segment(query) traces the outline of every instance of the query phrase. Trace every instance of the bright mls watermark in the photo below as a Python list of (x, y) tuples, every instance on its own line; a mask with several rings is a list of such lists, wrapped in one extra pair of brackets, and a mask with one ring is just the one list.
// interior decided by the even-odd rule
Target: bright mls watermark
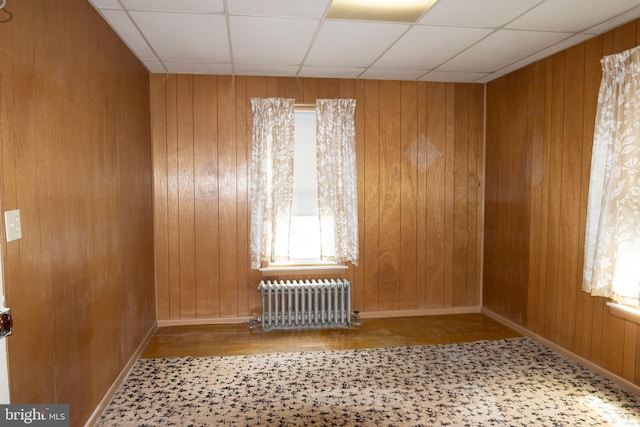
[(56, 427), (69, 427), (69, 405), (61, 404), (41, 404), (35, 405), (13, 404), (0, 405), (0, 426), (6, 427), (21, 426)]

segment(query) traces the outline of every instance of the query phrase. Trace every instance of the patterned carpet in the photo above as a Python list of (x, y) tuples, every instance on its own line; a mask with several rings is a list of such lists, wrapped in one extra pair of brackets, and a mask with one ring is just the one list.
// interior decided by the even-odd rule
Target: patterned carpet
[(138, 360), (98, 422), (97, 426), (206, 426), (229, 425), (256, 426), (260, 425), (293, 426), (478, 426), (482, 425), (541, 426), (596, 426), (601, 425), (640, 426), (640, 398), (528, 338), (508, 340), (429, 346), (320, 352), (286, 353), (229, 357), (155, 359)]

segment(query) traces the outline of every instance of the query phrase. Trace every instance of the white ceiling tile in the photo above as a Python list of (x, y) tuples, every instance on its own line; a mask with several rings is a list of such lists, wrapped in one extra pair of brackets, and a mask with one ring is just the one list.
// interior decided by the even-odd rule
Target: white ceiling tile
[(467, 0), (439, 0), (423, 17), (418, 23), (425, 24), (455, 26), (478, 27), (496, 28), (501, 26), (514, 19), (538, 4), (544, 0), (475, 0), (471, 1)]
[(369, 79), (390, 80), (415, 80), (425, 74), (426, 70), (418, 71), (420, 70), (396, 70), (374, 69), (370, 68), (365, 71), (361, 76), (361, 78)]
[(230, 26), (234, 60), (239, 63), (250, 64), (276, 64), (291, 65), (298, 64), (302, 61), (315, 32), (318, 26), (318, 21), (286, 18), (265, 18), (230, 16)]
[(408, 25), (398, 24), (348, 21), (326, 21), (322, 27), (305, 61), (305, 65), (336, 67), (364, 67), (369, 65), (397, 39), (401, 34), (407, 30)]
[(224, 4), (223, 0), (137, 0), (121, 0), (124, 7), (128, 10), (161, 11), (184, 12), (211, 13), (224, 13)]
[(267, 1), (263, 0), (232, 0), (228, 2), (228, 10), (230, 15), (247, 15), (268, 16), (291, 17), (301, 17), (306, 18), (321, 19), (332, 0), (271, 0)]
[(458, 82), (471, 83), (476, 81), (486, 76), (486, 73), (480, 73), (472, 72), (468, 73), (464, 72), (450, 72), (432, 71), (427, 74), (419, 79), (421, 81), (448, 82)]
[(505, 74), (514, 71), (534, 62), (549, 56), (594, 37), (589, 34), (577, 34), (550, 47), (542, 50), (532, 55), (514, 63), (502, 69), (498, 70), (499, 73)]
[(276, 76), (295, 76), (298, 70), (297, 66), (266, 65), (258, 65), (236, 64), (235, 67), (235, 74), (240, 75)]
[(362, 68), (341, 68), (319, 67), (315, 67), (305, 66), (301, 68), (298, 74), (299, 77), (312, 77), (335, 78), (342, 78), (353, 79), (358, 77), (366, 69)]
[(130, 12), (131, 16), (146, 36), (151, 46), (163, 61), (190, 62), (223, 63), (230, 62), (225, 17), (221, 15), (151, 12)]
[(440, 0), (414, 25), (376, 21), (360, 21), (325, 19), (331, 0), (88, 0), (151, 72), (262, 75), (349, 78), (370, 78), (407, 80), (472, 81), (483, 83), (640, 17), (640, 0)]
[(584, 32), (596, 35), (598, 35), (607, 31), (612, 28), (615, 28), (636, 19), (640, 18), (640, 5), (626, 12), (606, 21), (599, 24), (584, 31)]
[(198, 63), (178, 62), (165, 62), (165, 65), (169, 73), (184, 74), (210, 74), (227, 75), (232, 74), (231, 64), (228, 63), (224, 64)]
[(501, 30), (496, 32), (441, 66), (438, 71), (488, 72), (494, 72), (522, 59), (534, 54), (550, 45), (556, 44), (572, 34), (548, 32)]
[(569, 31), (578, 32), (592, 27), (602, 21), (607, 20), (638, 5), (638, 0), (549, 0), (544, 2), (508, 25), (507, 28), (516, 29), (569, 32)]
[(483, 77), (473, 82), (476, 83), (480, 83), (484, 84), (501, 77), (505, 75), (504, 74), (498, 73), (491, 73), (487, 74)]
[(142, 61), (151, 60), (157, 60), (156, 54), (152, 50), (128, 16), (126, 12), (121, 10), (105, 10), (100, 11), (103, 16), (120, 37), (121, 39), (125, 40), (132, 52)]
[(404, 68), (426, 70), (434, 68), (485, 37), (493, 31), (489, 29), (450, 27), (420, 26), (414, 26), (405, 34), (374, 64), (375, 68), (397, 69)]
[(119, 9), (117, 10), (123, 9), (118, 1), (119, 0), (89, 0), (93, 5), (95, 8), (100, 9)]
[(169, 72), (167, 70), (161, 62), (157, 61), (143, 61), (144, 64), (149, 71), (153, 73), (165, 73)]

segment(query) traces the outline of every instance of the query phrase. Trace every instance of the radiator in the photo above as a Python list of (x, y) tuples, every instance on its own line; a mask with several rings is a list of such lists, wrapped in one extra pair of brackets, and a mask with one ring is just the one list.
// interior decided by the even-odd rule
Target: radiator
[(277, 328), (282, 329), (351, 326), (350, 307), (350, 281), (340, 279), (325, 280), (261, 281), (258, 287), (262, 296), (261, 302), (262, 308), (261, 320), (263, 329)]

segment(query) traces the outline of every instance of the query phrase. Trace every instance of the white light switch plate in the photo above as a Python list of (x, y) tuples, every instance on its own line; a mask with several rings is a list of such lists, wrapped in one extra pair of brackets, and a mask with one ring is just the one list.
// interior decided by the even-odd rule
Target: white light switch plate
[(11, 211), (5, 211), (5, 226), (6, 230), (7, 242), (10, 242), (16, 240), (21, 239), (22, 236), (20, 218), (20, 210), (13, 210)]

